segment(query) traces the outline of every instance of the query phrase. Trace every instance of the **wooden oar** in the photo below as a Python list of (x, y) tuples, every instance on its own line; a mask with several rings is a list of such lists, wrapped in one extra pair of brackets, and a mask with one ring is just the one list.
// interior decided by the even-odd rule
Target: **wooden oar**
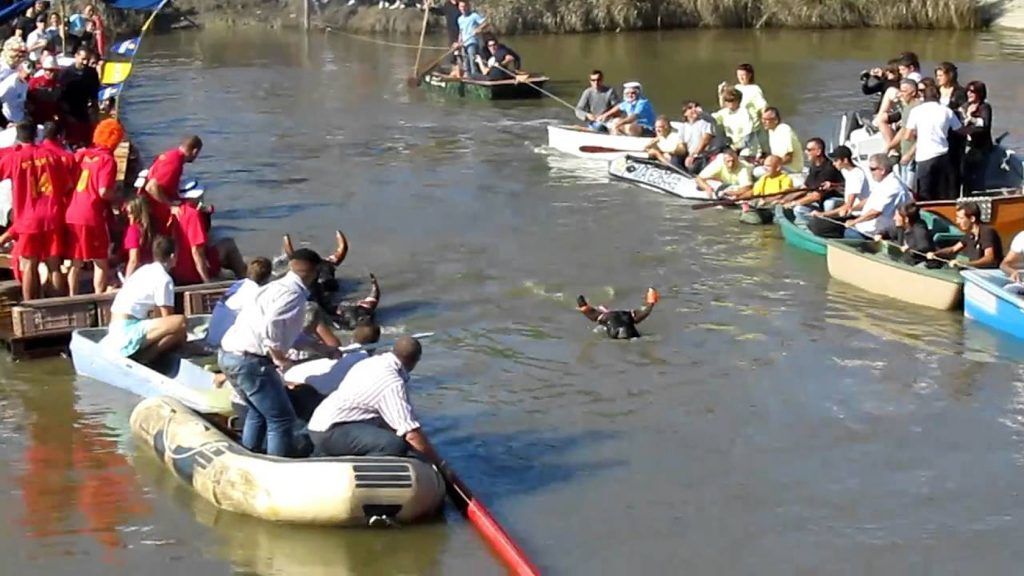
[(696, 210), (701, 210), (713, 207), (734, 205), (746, 201), (751, 201), (774, 197), (784, 196), (796, 193), (804, 193), (819, 190), (816, 188), (796, 188), (781, 192), (739, 200), (728, 198), (718, 199), (702, 203), (698, 203), (691, 205), (691, 209)]
[(526, 78), (521, 78), (522, 74), (517, 74), (503, 67), (496, 62), (494, 66), (495, 67), (512, 77), (518, 82), (524, 83), (532, 87), (541, 93), (553, 99), (557, 102), (570, 109), (575, 113), (576, 107), (570, 103), (548, 91), (533, 83), (528, 80), (529, 75), (526, 75)]
[[(978, 268), (968, 265), (957, 260), (951, 260), (933, 256), (929, 257), (927, 253), (908, 248), (906, 251), (923, 257), (927, 259), (942, 262), (948, 266), (972, 270), (978, 270)], [(877, 240), (865, 236), (864, 241), (868, 241), (880, 243), (891, 246), (903, 251), (903, 247), (895, 243), (882, 238)], [(846, 227), (846, 222), (820, 215), (812, 215), (811, 217), (828, 221), (841, 226)]]
[(426, 30), (430, 12), (429, 2), (424, 4), (423, 10), (424, 12), (422, 23), (420, 38), (413, 70), (413, 74), (416, 74), (419, 68)]
[[(339, 347), (338, 350), (344, 353), (349, 353), (359, 351), (371, 351), (383, 347), (389, 347), (394, 345), (396, 341), (387, 341), (383, 342), (379, 342), (363, 344), (352, 344)], [(411, 335), (412, 338), (419, 340), (427, 338), (435, 335), (435, 332), (424, 332), (420, 333), (416, 333)]]
[(628, 150), (599, 146), (585, 146), (587, 145), (578, 147), (580, 152), (597, 154), (600, 153), (635, 153), (640, 151), (632, 150)]
[(451, 467), (443, 462), (440, 467), (446, 481), (447, 493), (455, 506), (467, 519), (482, 537), (495, 551), (513, 574), (527, 576), (540, 575), (538, 569), (507, 533), (480, 500), (476, 498)]

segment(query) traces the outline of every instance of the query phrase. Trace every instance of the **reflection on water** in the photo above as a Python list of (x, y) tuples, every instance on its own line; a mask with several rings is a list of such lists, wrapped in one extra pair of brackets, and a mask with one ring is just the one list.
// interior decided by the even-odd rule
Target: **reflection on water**
[[(335, 229), (344, 228), (354, 246), (341, 272), (354, 293), (372, 270), (382, 280), (385, 333), (436, 330), (412, 379), (412, 401), (442, 452), (544, 569), (553, 573), (836, 574), (990, 574), (1019, 572), (1022, 505), (1022, 344), (946, 313), (900, 304), (829, 280), (824, 259), (786, 246), (774, 227), (743, 226), (733, 210), (693, 210), (685, 202), (609, 180), (604, 168), (546, 151), (544, 124), (572, 121), (570, 112), (546, 99), (528, 103), (453, 102), (404, 87), (413, 55), (333, 36), (236, 31), (173, 35), (148, 41), (123, 112), (146, 158), (174, 144), (183, 132), (200, 132), (208, 144), (189, 173), (205, 182), (221, 232), (233, 235), (247, 254), (276, 254), (281, 233), (313, 246), (329, 246)], [(0, 358), (0, 549), (12, 574), (341, 573), (500, 574), (496, 560), (461, 520), (387, 532), (297, 529), (217, 512), (127, 439), (126, 423), (133, 399), (122, 391), (73, 377), (66, 361), (12, 364)], [(529, 65), (562, 80), (551, 88), (571, 100), (589, 69), (600, 66), (614, 83), (638, 77), (660, 111), (673, 112), (682, 98), (709, 99), (739, 61), (752, 61), (766, 94), (803, 137), (830, 134), (835, 113), (860, 105), (858, 72), (910, 47), (918, 50), (928, 67), (945, 58), (960, 63), (961, 79), (986, 79), (1000, 128), (1024, 123), (1017, 101), (1023, 89), (1014, 37), (1003, 33), (689, 31), (641, 34), (534, 36), (510, 39)], [(635, 342), (610, 342), (573, 308), (577, 293), (614, 308), (636, 307), (651, 284), (663, 298)]]

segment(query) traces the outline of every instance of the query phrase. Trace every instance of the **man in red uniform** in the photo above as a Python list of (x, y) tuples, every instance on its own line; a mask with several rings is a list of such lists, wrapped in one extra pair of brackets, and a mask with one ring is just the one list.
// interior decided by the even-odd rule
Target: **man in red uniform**
[[(177, 148), (165, 152), (158, 156), (150, 168), (143, 189), (139, 191), (148, 195), (150, 202), (150, 217), (154, 235), (165, 235), (168, 230), (168, 225), (173, 208), (181, 204), (178, 192), (184, 164), (193, 162), (200, 154), (203, 144), (201, 139), (196, 134), (185, 138)], [(188, 260), (187, 254), (183, 253), (179, 260)]]
[(169, 273), (177, 286), (207, 283), (220, 272), (220, 266), (216, 251), (209, 249), (210, 243), (206, 216), (191, 199), (186, 199), (177, 207), (176, 212), (171, 221), (170, 228), (179, 256), (174, 267)]
[(93, 286), (96, 294), (104, 293), (111, 277), (109, 258), (110, 238), (107, 225), (107, 217), (110, 207), (108, 203), (115, 190), (117, 171), (117, 164), (113, 152), (124, 137), (124, 130), (116, 119), (106, 119), (99, 123), (94, 133), (92, 148), (79, 150), (74, 157), (80, 174), (66, 214), (68, 248), (66, 254), (73, 262), (68, 278), (70, 295), (77, 295), (80, 270), (84, 261), (92, 261), (94, 268)]
[(24, 301), (41, 297), (41, 286), (38, 269), (39, 261), (45, 261), (50, 274), (50, 282), (59, 295), (65, 292), (64, 277), (60, 270), (60, 263), (65, 201), (60, 196), (59, 186), (66, 174), (62, 174), (59, 161), (53, 153), (41, 149), (34, 144), (36, 126), (30, 122), (24, 122), (17, 125), (17, 143), (13, 151), (0, 158), (0, 180), (10, 178), (13, 186), (15, 230), (18, 238), (16, 250), (24, 270), (22, 281), (22, 293)]

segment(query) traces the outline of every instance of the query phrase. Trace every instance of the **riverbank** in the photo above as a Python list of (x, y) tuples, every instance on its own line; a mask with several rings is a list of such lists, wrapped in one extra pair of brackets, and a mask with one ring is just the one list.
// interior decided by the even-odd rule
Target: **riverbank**
[[(810, 28), (976, 29), (988, 27), (999, 20), (1015, 5), (1011, 2), (980, 2), (976, 0), (766, 0), (758, 4), (744, 0), (715, 0), (699, 2), (684, 0), (482, 0), (476, 5), (502, 33), (568, 33), (685, 28)], [(174, 6), (203, 26), (257, 26), (280, 27), (301, 26), (303, 14), (302, 0), (235, 0), (178, 0)], [(333, 0), (312, 7), (311, 20), (314, 25), (360, 33), (418, 33), (421, 23), (421, 13), (415, 9), (383, 10), (375, 6), (358, 8), (345, 5), (345, 0)], [(430, 24), (432, 30), (442, 29), (444, 21), (434, 16)]]

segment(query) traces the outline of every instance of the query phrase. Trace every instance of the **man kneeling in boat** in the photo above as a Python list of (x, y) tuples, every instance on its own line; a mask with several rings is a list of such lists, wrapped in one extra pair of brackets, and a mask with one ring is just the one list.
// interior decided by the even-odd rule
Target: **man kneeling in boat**
[[(696, 183), (700, 189), (707, 193), (709, 199), (715, 199), (719, 192), (730, 197), (741, 195), (751, 190), (753, 184), (752, 167), (740, 159), (737, 151), (731, 148), (725, 148), (717, 157), (700, 172), (696, 179)], [(709, 180), (720, 182), (718, 190), (710, 184)]]
[(638, 137), (653, 137), (656, 117), (653, 107), (647, 99), (642, 97), (642, 85), (638, 82), (628, 82), (623, 85), (624, 102), (597, 117), (597, 122), (605, 123), (610, 133), (614, 135), (624, 135)]
[[(130, 357), (141, 363), (149, 362), (160, 354), (174, 350), (184, 344), (187, 338), (185, 316), (174, 314), (174, 284), (168, 272), (174, 266), (176, 257), (174, 243), (167, 237), (158, 236), (152, 243), (152, 253), (154, 262), (141, 267), (127, 279), (115, 298), (111, 307), (111, 320), (108, 334), (102, 341), (103, 346), (125, 357)], [(150, 313), (156, 308), (160, 317), (149, 319)]]
[(609, 310), (601, 306), (595, 308), (590, 306), (583, 295), (579, 295), (577, 299), (578, 310), (589, 319), (605, 328), (607, 335), (614, 339), (632, 339), (640, 336), (636, 326), (648, 317), (659, 299), (659, 293), (651, 286), (645, 294), (644, 304), (641, 308), (634, 310)]
[(396, 342), (393, 351), (358, 362), (350, 371), (338, 387), (315, 410), (308, 426), (310, 436), (315, 447), (314, 456), (405, 456), (415, 451), (436, 464), (443, 464), (414, 414), (408, 397), (407, 384), (411, 373), (421, 358), (422, 350), (420, 343), (412, 337), (404, 336)]

